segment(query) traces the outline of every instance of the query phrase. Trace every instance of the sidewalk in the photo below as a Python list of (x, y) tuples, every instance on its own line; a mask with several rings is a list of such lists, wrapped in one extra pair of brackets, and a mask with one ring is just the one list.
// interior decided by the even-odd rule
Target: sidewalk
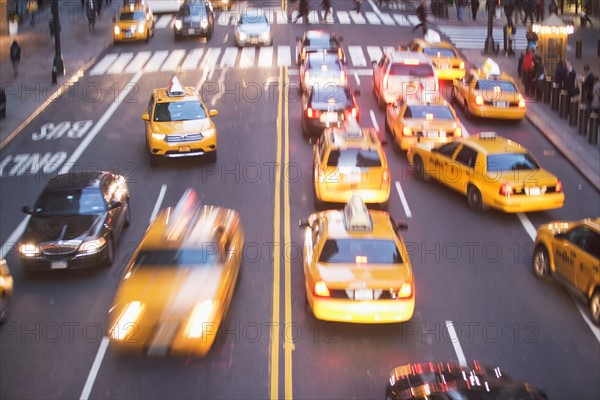
[[(35, 15), (35, 26), (31, 28), (28, 16), (21, 22), (16, 36), (0, 36), (0, 82), (6, 91), (7, 99), (6, 118), (0, 120), (0, 150), (5, 146), (10, 138), (15, 136), (37, 115), (37, 111), (43, 108), (44, 103), (49, 102), (67, 88), (70, 82), (75, 82), (112, 41), (112, 19), (122, 1), (116, 0), (108, 4), (103, 3), (101, 19), (96, 21), (94, 32), (89, 32), (87, 18), (79, 0), (59, 1), (61, 32), (61, 48), (66, 74), (58, 77), (58, 85), (52, 85), (52, 69), (55, 52), (54, 37), (50, 35), (49, 23), (52, 19), (50, 1), (46, 1)], [(9, 55), (10, 46), (15, 38), (21, 47), (21, 59), (17, 78), (13, 77), (13, 70)]]

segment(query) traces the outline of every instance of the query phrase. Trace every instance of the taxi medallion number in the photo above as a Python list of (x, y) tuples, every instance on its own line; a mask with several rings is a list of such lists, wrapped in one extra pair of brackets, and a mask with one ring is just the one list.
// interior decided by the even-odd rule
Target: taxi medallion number
[(499, 107), (507, 107), (507, 102), (503, 101), (498, 101), (500, 102), (496, 102), (496, 106)]

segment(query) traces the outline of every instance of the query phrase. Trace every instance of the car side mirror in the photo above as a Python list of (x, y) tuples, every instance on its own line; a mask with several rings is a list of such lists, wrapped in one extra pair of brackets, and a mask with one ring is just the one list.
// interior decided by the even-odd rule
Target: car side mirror
[(397, 224), (396, 229), (399, 233), (399, 231), (404, 231), (408, 229), (408, 226), (406, 222), (400, 222), (398, 223)]
[(117, 200), (112, 200), (109, 207), (110, 210), (117, 208), (122, 207), (122, 202)]
[(31, 214), (30, 215), (33, 213), (33, 209), (29, 206), (23, 206), (22, 208), (22, 212), (27, 214)]
[(299, 227), (302, 228), (306, 228), (310, 227), (310, 223), (309, 223), (308, 219), (300, 219), (299, 222)]
[(209, 109), (209, 116), (212, 117), (219, 115), (219, 112), (216, 110), (215, 109), (211, 109), (210, 111)]
[(565, 233), (557, 233), (555, 236), (556, 239), (563, 240), (565, 239)]
[(360, 96), (361, 92), (360, 89), (355, 89), (354, 92), (355, 96)]
[(142, 113), (141, 119), (145, 121), (149, 121), (150, 119), (149, 115), (148, 113), (144, 113), (143, 115)]

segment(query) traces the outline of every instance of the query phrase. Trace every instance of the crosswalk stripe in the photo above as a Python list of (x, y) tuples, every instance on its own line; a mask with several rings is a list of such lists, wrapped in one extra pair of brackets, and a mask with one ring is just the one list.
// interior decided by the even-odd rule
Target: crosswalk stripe
[(379, 16), (385, 25), (394, 25), (396, 24), (393, 18), (388, 14), (384, 13), (380, 13)]
[(254, 62), (255, 58), (256, 50), (254, 47), (245, 47), (247, 48), (243, 48), (240, 57), (239, 67), (242, 68), (249, 68), (254, 66)]
[(337, 14), (338, 19), (341, 25), (342, 24), (350, 24), (351, 22), (348, 12), (344, 11), (338, 11)]
[(367, 64), (363, 51), (361, 46), (348, 46), (348, 51), (350, 54), (353, 66), (357, 67), (366, 66)]
[(291, 53), (290, 46), (278, 46), (278, 66), (290, 66), (291, 64)]
[(369, 23), (373, 25), (381, 25), (381, 20), (380, 20), (375, 12), (365, 12), (365, 16)]
[(168, 27), (171, 22), (173, 16), (169, 14), (162, 14), (158, 19), (155, 24), (155, 29), (163, 29)]
[(200, 66), (202, 68), (209, 69), (213, 68), (216, 64), (220, 54), (221, 50), (220, 48), (208, 48), (205, 56), (203, 60), (201, 61)]
[(90, 75), (100, 75), (104, 74), (118, 56), (118, 54), (108, 54), (94, 66), (91, 71), (90, 69)]
[(149, 51), (142, 51), (137, 53), (133, 60), (128, 64), (124, 71), (126, 73), (135, 73), (139, 71), (143, 68), (145, 64), (151, 56), (152, 53)]
[(146, 65), (144, 69), (145, 72), (154, 72), (159, 71), (160, 67), (164, 61), (167, 57), (169, 53), (167, 50), (162, 50), (160, 51), (156, 51), (152, 56)]
[(183, 49), (175, 49), (177, 50), (173, 50), (169, 56), (163, 64), (161, 68), (161, 71), (175, 71), (183, 58), (187, 52)]
[(128, 52), (126, 53), (121, 53), (118, 58), (114, 61), (106, 73), (109, 74), (117, 74), (122, 72), (123, 70), (131, 60), (133, 58), (133, 54), (132, 52)]
[(420, 21), (417, 16), (413, 15), (408, 15), (407, 18), (411, 25), (415, 26), (419, 24), (420, 22)]
[(199, 48), (196, 49), (193, 49), (186, 58), (183, 63), (181, 67), (182, 70), (194, 70), (196, 69), (205, 49)]
[(410, 23), (407, 18), (406, 15), (402, 14), (394, 14), (393, 17), (400, 26), (410, 26)]
[(277, 10), (276, 13), (276, 23), (279, 24), (286, 24), (288, 23), (287, 12), (285, 12), (282, 10)]
[(271, 46), (267, 47), (261, 47), (260, 49), (258, 63), (258, 67), (271, 67), (273, 62), (273, 48), (274, 47)]
[(355, 24), (365, 24), (366, 22), (366, 21), (362, 15), (362, 14), (354, 12), (351, 12), (350, 15)]
[(381, 58), (383, 54), (382, 51), (379, 46), (367, 46), (367, 52), (369, 56), (371, 62), (376, 61), (378, 62)]
[(238, 48), (236, 47), (226, 47), (225, 51), (221, 60), (220, 66), (223, 67), (227, 66), (233, 68), (235, 65), (237, 57), (238, 52)]
[(315, 10), (310, 10), (308, 15), (309, 23), (314, 24), (318, 24), (320, 21), (319, 15), (317, 11)]
[(232, 18), (232, 14), (222, 13), (218, 15), (217, 21), (218, 25), (225, 26), (229, 25), (230, 23), (230, 19)]

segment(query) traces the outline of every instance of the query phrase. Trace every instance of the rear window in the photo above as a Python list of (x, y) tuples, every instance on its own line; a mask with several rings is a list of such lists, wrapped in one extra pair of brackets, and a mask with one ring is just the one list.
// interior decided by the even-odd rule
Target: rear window
[(403, 263), (399, 250), (393, 240), (373, 239), (327, 239), (319, 257), (319, 262), (326, 263), (356, 263), (358, 258), (364, 263), (375, 264), (392, 264)]
[[(497, 91), (505, 93), (516, 93), (517, 89), (513, 83), (509, 81), (484, 80), (481, 80), (476, 83), (475, 89), (487, 90), (492, 91)], [(497, 87), (500, 89), (495, 89)]]
[(179, 102), (157, 103), (155, 108), (153, 121), (158, 122), (178, 121), (193, 120), (206, 118), (206, 114), (204, 109), (199, 101), (177, 101)]
[(333, 84), (329, 85), (325, 84), (326, 85), (319, 85), (318, 89), (314, 89), (312, 93), (311, 104), (312, 108), (326, 110), (330, 107), (334, 109), (345, 108), (349, 101), (349, 95), (346, 90), (337, 85)]
[(392, 75), (408, 76), (419, 77), (434, 77), (434, 72), (430, 64), (409, 65), (401, 63), (392, 63), (389, 74)]
[(322, 66), (326, 66), (326, 69), (332, 71), (341, 71), (341, 65), (338, 56), (331, 53), (322, 53), (309, 53), (308, 63), (310, 69), (316, 69), (321, 70)]
[(327, 48), (329, 47), (333, 47), (337, 45), (335, 39), (329, 36), (316, 36), (314, 37), (307, 37), (304, 42), (305, 47), (306, 46), (317, 47), (323, 47)]
[(339, 149), (335, 149), (330, 152), (329, 157), (326, 164), (331, 167), (336, 167), (343, 168), (347, 167), (351, 168), (358, 167), (362, 168), (377, 167), (381, 167), (381, 160), (378, 152), (374, 150), (348, 149), (343, 150)]
[(487, 169), (490, 171), (503, 171), (526, 170), (536, 170), (540, 168), (533, 157), (527, 153), (516, 153), (514, 154), (499, 154), (487, 156)]
[(442, 106), (408, 106), (404, 114), (404, 118), (408, 118), (423, 119), (427, 118), (427, 114), (431, 114), (433, 119), (442, 120), (454, 120), (454, 116), (448, 107)]
[(437, 48), (424, 48), (423, 51), (426, 55), (436, 57), (453, 57), (451, 58), (457, 57), (453, 50), (448, 48), (439, 47)]
[(244, 14), (241, 18), (241, 23), (244, 24), (266, 24), (267, 22), (266, 18), (264, 15), (248, 14)]

